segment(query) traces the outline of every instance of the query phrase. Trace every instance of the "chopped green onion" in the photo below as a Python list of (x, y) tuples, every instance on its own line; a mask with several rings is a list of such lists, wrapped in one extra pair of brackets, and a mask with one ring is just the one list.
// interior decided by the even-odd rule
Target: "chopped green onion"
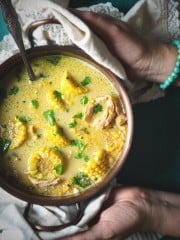
[(84, 150), (87, 146), (87, 144), (83, 144), (79, 139), (74, 139), (73, 140), (72, 139), (70, 143), (72, 147), (73, 146), (79, 147), (78, 148), (80, 152), (81, 152), (85, 151)]
[(83, 117), (83, 113), (81, 112), (79, 113), (74, 115), (73, 118), (77, 118), (82, 119)]
[(61, 153), (61, 149), (57, 146), (54, 146), (53, 149), (58, 152)]
[(58, 175), (62, 175), (63, 171), (63, 164), (57, 164), (59, 165), (55, 166), (55, 170)]
[(19, 88), (15, 86), (9, 90), (9, 95), (13, 95), (17, 94), (17, 93), (19, 90)]
[(44, 112), (43, 111), (43, 115), (50, 125), (54, 125), (55, 121), (54, 112), (53, 110), (48, 110)]
[(57, 100), (60, 100), (62, 96), (62, 93), (56, 90), (54, 90), (53, 93)]
[(98, 104), (96, 105), (95, 105), (93, 109), (93, 113), (97, 114), (98, 112), (102, 112), (103, 108), (102, 105)]
[(69, 128), (74, 128), (77, 124), (77, 122), (75, 121), (73, 122), (72, 122), (68, 124)]
[(47, 61), (56, 66), (59, 62), (61, 57), (56, 55), (52, 56), (50, 56), (46, 58), (47, 60)]
[(10, 146), (11, 142), (10, 140), (4, 138), (0, 138), (0, 153), (3, 153), (8, 150), (9, 146)]
[(32, 99), (32, 101), (31, 102), (34, 108), (37, 109), (39, 105), (38, 101), (36, 99)]
[(78, 152), (75, 156), (76, 159), (80, 159), (83, 158), (85, 162), (86, 160), (86, 163), (89, 159), (89, 157), (82, 152)]
[(88, 76), (87, 76), (80, 82), (82, 86), (85, 86), (91, 83), (91, 78)]
[(32, 120), (31, 119), (31, 118), (27, 116), (16, 116), (19, 120), (20, 121), (24, 123), (26, 123)]
[(81, 188), (85, 188), (92, 184), (92, 182), (88, 177), (87, 175), (81, 172), (79, 173), (75, 176), (72, 178), (72, 183), (73, 185), (77, 185), (81, 187)]
[(87, 96), (83, 96), (80, 100), (80, 102), (82, 105), (86, 105), (88, 102), (88, 97)]
[(76, 139), (72, 139), (74, 140), (71, 140), (70, 144), (72, 145), (70, 146), (78, 146), (80, 140)]

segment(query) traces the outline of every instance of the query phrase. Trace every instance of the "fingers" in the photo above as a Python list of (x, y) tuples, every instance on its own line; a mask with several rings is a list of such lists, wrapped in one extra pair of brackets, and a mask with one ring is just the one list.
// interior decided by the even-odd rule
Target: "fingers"
[(132, 35), (134, 33), (133, 29), (129, 26), (129, 24), (124, 22), (119, 19), (113, 18), (113, 17), (103, 13), (96, 13), (89, 11), (81, 11), (73, 9), (74, 10), (70, 10), (81, 19), (87, 23), (87, 24), (95, 33), (101, 35), (99, 36), (105, 35), (103, 36), (108, 37), (109, 34), (113, 33), (113, 28), (116, 35), (116, 31), (120, 30), (127, 33)]
[[(73, 9), (72, 12), (84, 21), (93, 29), (97, 32), (102, 31), (107, 31), (106, 26), (106, 24), (117, 24), (118, 22), (118, 21), (108, 15), (104, 14), (99, 14), (89, 11), (81, 11)], [(98, 30), (97, 28), (98, 26)]]
[(180, 195), (174, 194), (158, 191), (152, 190), (148, 190), (143, 188), (133, 187), (124, 188), (122, 187), (112, 192), (109, 203), (112, 204), (109, 208), (105, 209), (100, 215), (99, 219), (89, 230), (64, 239), (65, 240), (100, 240), (110, 239), (116, 236), (126, 237), (138, 231), (152, 231), (160, 233), (164, 235), (180, 236), (180, 230), (179, 226), (180, 222)]
[(99, 14), (91, 12), (85, 12), (73, 10), (73, 13), (81, 19), (91, 28), (93, 32), (103, 40), (107, 47), (114, 56), (124, 64), (124, 66), (128, 65), (132, 67), (138, 62), (147, 50), (146, 41), (141, 37), (126, 23), (118, 19), (118, 20), (110, 16), (103, 14)]
[[(103, 240), (110, 239), (116, 236), (123, 239), (131, 234), (137, 230), (137, 226), (139, 230), (139, 222), (140, 216), (137, 211), (136, 204), (134, 204), (134, 200), (138, 202), (140, 200), (135, 200), (135, 196), (139, 197), (139, 189), (132, 188), (126, 189), (120, 188), (111, 192), (109, 200), (109, 204), (111, 204), (111, 206), (105, 209), (101, 213), (98, 220), (89, 230), (64, 239), (65, 240)], [(125, 199), (123, 202), (123, 198)]]
[(116, 35), (117, 34), (118, 30), (118, 21), (111, 17), (107, 15), (103, 14), (98, 14), (91, 12), (85, 12), (74, 10), (73, 9), (73, 13), (74, 13), (88, 25), (91, 29), (97, 35), (106, 43), (107, 43), (107, 46), (113, 45), (113, 43), (114, 41), (117, 37), (114, 39), (114, 35)]
[[(141, 213), (143, 208), (145, 213), (145, 217), (144, 220), (141, 214), (141, 218), (143, 222), (141, 226), (143, 226), (141, 230), (152, 230), (160, 233), (164, 235), (180, 236), (180, 227), (179, 229), (180, 221), (180, 194), (154, 190), (148, 190), (143, 188), (135, 187), (122, 187), (114, 191), (112, 198), (114, 200), (110, 203), (119, 202), (122, 209), (122, 207), (125, 202), (130, 202), (136, 205), (136, 209), (140, 209)], [(123, 228), (121, 232), (123, 232)], [(120, 213), (120, 207), (119, 210)], [(127, 210), (127, 205), (126, 208)]]

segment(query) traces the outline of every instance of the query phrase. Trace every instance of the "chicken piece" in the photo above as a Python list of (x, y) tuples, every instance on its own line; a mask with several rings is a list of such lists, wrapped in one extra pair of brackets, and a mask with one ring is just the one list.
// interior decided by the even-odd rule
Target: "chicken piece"
[[(96, 127), (96, 129), (103, 129), (108, 127), (117, 114), (116, 107), (117, 109), (116, 102), (111, 95), (107, 95), (106, 96), (97, 98), (90, 102), (90, 103), (87, 107), (85, 113), (84, 120), (88, 122), (94, 127)], [(102, 107), (99, 112), (98, 114), (94, 111), (97, 105)]]
[(53, 185), (55, 185), (59, 183), (60, 179), (59, 177), (55, 179), (51, 180), (38, 180), (29, 176), (30, 181), (34, 184), (37, 185), (39, 185), (41, 187), (47, 187)]
[(121, 128), (121, 126), (126, 124), (127, 122), (127, 118), (125, 114), (122, 113), (117, 116), (115, 122), (116, 120), (116, 124), (118, 128)]
[[(85, 112), (84, 119), (85, 121), (90, 123), (91, 125), (97, 129), (103, 129), (108, 128), (113, 121), (114, 119), (116, 124), (120, 129), (120, 126), (125, 124), (127, 121), (126, 115), (122, 112), (122, 110), (118, 104), (115, 98), (109, 95), (105, 95), (107, 96), (97, 98), (90, 101), (90, 103), (87, 107)], [(97, 114), (96, 110), (95, 112), (97, 106), (100, 106), (98, 114)]]

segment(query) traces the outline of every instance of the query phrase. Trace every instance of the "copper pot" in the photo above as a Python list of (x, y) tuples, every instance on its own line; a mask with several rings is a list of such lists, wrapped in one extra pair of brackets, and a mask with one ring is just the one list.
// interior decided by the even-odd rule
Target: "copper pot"
[[(53, 205), (58, 206), (63, 205), (76, 204), (78, 212), (76, 221), (78, 221), (82, 213), (80, 207), (79, 203), (94, 196), (104, 190), (110, 182), (114, 179), (121, 169), (129, 152), (131, 146), (133, 134), (133, 117), (132, 106), (130, 100), (121, 80), (114, 75), (114, 74), (97, 63), (82, 51), (76, 47), (69, 47), (53, 45), (48, 45), (50, 46), (36, 47), (27, 50), (26, 52), (29, 59), (41, 56), (56, 55), (61, 54), (74, 57), (82, 60), (92, 65), (103, 73), (112, 83), (118, 92), (121, 97), (122, 102), (127, 116), (127, 121), (128, 127), (126, 139), (123, 149), (116, 163), (105, 178), (99, 183), (95, 186), (77, 195), (69, 196), (41, 196), (37, 194), (26, 191), (21, 188), (17, 188), (17, 185), (3, 174), (3, 173), (0, 169), (0, 186), (8, 192), (16, 197), (25, 201), (31, 204), (48, 205)], [(2, 64), (0, 66), (0, 71), (1, 79), (12, 69), (17, 67), (21, 64), (23, 64), (20, 54), (16, 54), (11, 57)], [(58, 21), (54, 19), (45, 20), (37, 21), (30, 26), (28, 30), (28, 35), (32, 46), (34, 45), (33, 42), (32, 34), (35, 28), (43, 24), (52, 22), (54, 23), (58, 23)], [(44, 230), (48, 231), (57, 230), (62, 228), (62, 226), (54, 226), (50, 228), (45, 226), (32, 226), (39, 230)], [(26, 209), (25, 214), (27, 215), (30, 205)], [(71, 222), (65, 225), (67, 226), (73, 223)]]

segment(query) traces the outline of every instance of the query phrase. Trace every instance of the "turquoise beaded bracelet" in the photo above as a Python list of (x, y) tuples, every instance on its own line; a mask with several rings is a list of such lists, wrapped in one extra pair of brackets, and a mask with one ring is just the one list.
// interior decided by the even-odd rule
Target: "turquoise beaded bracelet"
[(176, 80), (180, 73), (180, 40), (173, 40), (171, 44), (175, 46), (177, 49), (177, 58), (175, 66), (172, 72), (165, 81), (166, 82), (161, 83), (160, 85), (160, 89), (163, 90), (164, 90), (168, 87)]

